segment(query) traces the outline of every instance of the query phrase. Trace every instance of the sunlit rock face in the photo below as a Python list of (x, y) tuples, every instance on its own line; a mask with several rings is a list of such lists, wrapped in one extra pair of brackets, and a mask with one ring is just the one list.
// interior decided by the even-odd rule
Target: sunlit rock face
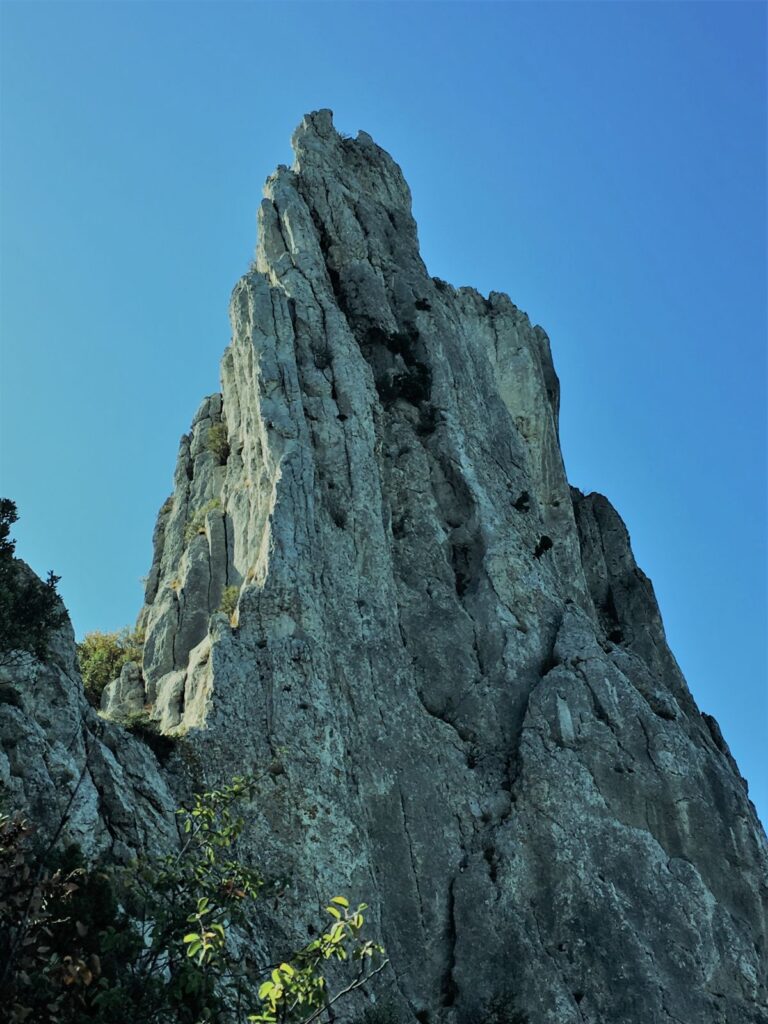
[[(194, 750), (198, 783), (277, 765), (249, 819), (248, 842), (266, 865), (292, 879), (291, 895), (272, 914), (269, 927), (292, 935), (290, 922), (339, 890), (368, 901), (393, 966), (376, 990), (402, 1022), (529, 1024), (755, 1024), (765, 1020), (766, 842), (738, 771), (714, 721), (700, 715), (668, 647), (650, 582), (635, 565), (624, 524), (605, 498), (569, 489), (558, 441), (558, 384), (546, 335), (501, 292), (485, 297), (430, 277), (420, 256), (408, 185), (396, 163), (363, 132), (351, 140), (336, 133), (329, 110), (308, 114), (294, 134), (295, 165), (278, 169), (264, 187), (255, 264), (236, 286), (231, 303), (232, 341), (222, 360), (222, 393), (205, 399), (179, 452), (173, 495), (161, 510), (141, 623), (148, 633), (143, 670), (146, 705), (161, 728)], [(361, 1018), (360, 1001), (339, 1008), (340, 1020)]]

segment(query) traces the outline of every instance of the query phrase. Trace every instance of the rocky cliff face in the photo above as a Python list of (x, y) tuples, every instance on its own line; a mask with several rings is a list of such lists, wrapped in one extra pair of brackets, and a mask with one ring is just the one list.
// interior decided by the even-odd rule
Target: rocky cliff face
[[(105, 856), (117, 861), (128, 859), (136, 850), (165, 851), (176, 843), (175, 802), (150, 749), (124, 729), (99, 717), (86, 699), (77, 665), (73, 630), (68, 621), (53, 637), (45, 664), (26, 651), (0, 655), (0, 781), (1, 809), (18, 808), (31, 818), (48, 842), (59, 836), (69, 843), (76, 843), (90, 861)], [(32, 575), (30, 568), (18, 562), (19, 572)]]
[[(336, 133), (328, 110), (306, 116), (294, 135), (295, 163), (269, 178), (260, 210), (257, 261), (234, 289), (231, 306), (233, 337), (222, 362), (222, 393), (205, 399), (179, 452), (173, 493), (160, 512), (141, 623), (147, 632), (143, 677), (127, 672), (104, 697), (107, 712), (145, 704), (163, 731), (194, 748), (198, 775), (208, 782), (280, 762), (248, 824), (248, 840), (267, 862), (293, 878), (293, 893), (270, 926), (288, 930), (297, 910), (342, 890), (371, 903), (393, 966), (384, 988), (400, 1022), (561, 1024), (756, 1023), (766, 1020), (766, 932), (768, 928), (768, 854), (747, 790), (714, 720), (700, 714), (667, 646), (651, 583), (635, 565), (624, 524), (605, 498), (569, 488), (558, 443), (558, 385), (546, 334), (504, 295), (456, 288), (430, 277), (420, 257), (408, 188), (396, 163), (363, 132), (349, 140)], [(236, 597), (233, 614), (219, 611)]]

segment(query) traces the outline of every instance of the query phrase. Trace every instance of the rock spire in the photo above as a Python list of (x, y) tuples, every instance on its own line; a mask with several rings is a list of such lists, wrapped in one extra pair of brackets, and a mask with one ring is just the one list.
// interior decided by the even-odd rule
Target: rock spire
[[(558, 440), (559, 387), (546, 334), (502, 293), (481, 294), (430, 277), (420, 256), (409, 190), (398, 165), (362, 131), (353, 140), (336, 133), (329, 110), (307, 114), (293, 136), (295, 162), (269, 177), (260, 208), (257, 259), (231, 295), (232, 340), (222, 359), (222, 393), (205, 398), (181, 444), (172, 495), (159, 514), (141, 624), (147, 636), (142, 676), (128, 672), (106, 692), (106, 710), (146, 704), (162, 730), (195, 752), (194, 769), (208, 782), (270, 764), (279, 765), (248, 826), (248, 840), (264, 860), (292, 878), (295, 895), (274, 927), (289, 929), (297, 909), (343, 889), (371, 904), (393, 967), (379, 993), (402, 1024), (625, 1024), (755, 1024), (766, 1020), (767, 845), (743, 781), (714, 720), (699, 712), (667, 644), (651, 582), (635, 564), (625, 526), (606, 498), (569, 488)], [(338, 1019), (363, 1019), (358, 1003)]]

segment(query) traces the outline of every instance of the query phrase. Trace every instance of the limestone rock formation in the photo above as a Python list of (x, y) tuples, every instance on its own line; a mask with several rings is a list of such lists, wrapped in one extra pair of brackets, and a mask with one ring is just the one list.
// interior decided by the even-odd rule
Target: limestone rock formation
[[(163, 851), (176, 843), (175, 802), (162, 776), (158, 762), (144, 742), (98, 716), (86, 699), (77, 665), (73, 630), (69, 621), (54, 634), (45, 663), (25, 651), (0, 655), (0, 791), (4, 810), (17, 808), (29, 816), (48, 841), (56, 836), (77, 844), (90, 861), (105, 855), (116, 861), (127, 859), (138, 850)], [(19, 572), (32, 574), (28, 567), (19, 561)]]
[[(172, 494), (159, 514), (141, 624), (146, 631), (143, 702), (162, 730), (195, 750), (200, 780), (208, 783), (278, 763), (250, 817), (246, 839), (268, 865), (292, 877), (292, 893), (271, 916), (270, 928), (289, 935), (298, 910), (343, 890), (370, 903), (393, 968), (377, 990), (403, 1024), (662, 1024), (757, 1024), (767, 1019), (768, 852), (745, 785), (715, 722), (698, 711), (667, 644), (651, 584), (634, 562), (625, 526), (606, 499), (569, 488), (558, 443), (558, 383), (546, 334), (500, 292), (487, 296), (430, 277), (421, 259), (407, 184), (396, 163), (363, 132), (351, 140), (336, 133), (329, 110), (307, 115), (294, 135), (295, 164), (270, 176), (260, 210), (257, 259), (231, 296), (232, 341), (222, 360), (222, 393), (205, 399), (181, 444)], [(136, 677), (113, 683), (105, 701), (137, 701)], [(339, 1020), (362, 1019), (360, 1002), (339, 1009)], [(220, 610), (236, 592), (236, 609)]]

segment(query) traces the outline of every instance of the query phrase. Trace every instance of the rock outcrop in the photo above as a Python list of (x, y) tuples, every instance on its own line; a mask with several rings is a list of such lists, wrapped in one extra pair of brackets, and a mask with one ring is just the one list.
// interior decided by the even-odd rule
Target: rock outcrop
[[(569, 488), (558, 443), (558, 383), (546, 334), (500, 292), (484, 296), (430, 277), (421, 259), (407, 184), (396, 163), (363, 132), (351, 140), (336, 133), (328, 110), (306, 116), (294, 135), (295, 164), (270, 176), (260, 210), (257, 260), (233, 291), (232, 340), (222, 362), (222, 393), (205, 399), (179, 452), (173, 493), (159, 514), (141, 624), (146, 631), (142, 700), (162, 731), (195, 748), (197, 769), (206, 783), (278, 763), (248, 823), (247, 840), (267, 864), (292, 878), (294, 885), (270, 925), (289, 934), (297, 911), (343, 890), (372, 904), (393, 968), (378, 990), (401, 1022), (527, 1024), (757, 1024), (767, 1019), (768, 850), (744, 784), (715, 722), (699, 712), (666, 642), (652, 586), (634, 562), (626, 529), (606, 498)], [(136, 677), (124, 678), (107, 693), (106, 702), (137, 701)], [(338, 1019), (360, 1017), (359, 1002)]]
[[(176, 844), (175, 801), (164, 779), (158, 761), (146, 744), (120, 727), (100, 718), (86, 700), (77, 664), (73, 630), (68, 620), (53, 635), (45, 662), (24, 651), (0, 654), (0, 792), (4, 809), (19, 809), (29, 816), (48, 843), (56, 839), (77, 844), (91, 862), (103, 857), (118, 861), (128, 860), (138, 851), (164, 852)], [(31, 575), (30, 568), (18, 561), (18, 572)]]

